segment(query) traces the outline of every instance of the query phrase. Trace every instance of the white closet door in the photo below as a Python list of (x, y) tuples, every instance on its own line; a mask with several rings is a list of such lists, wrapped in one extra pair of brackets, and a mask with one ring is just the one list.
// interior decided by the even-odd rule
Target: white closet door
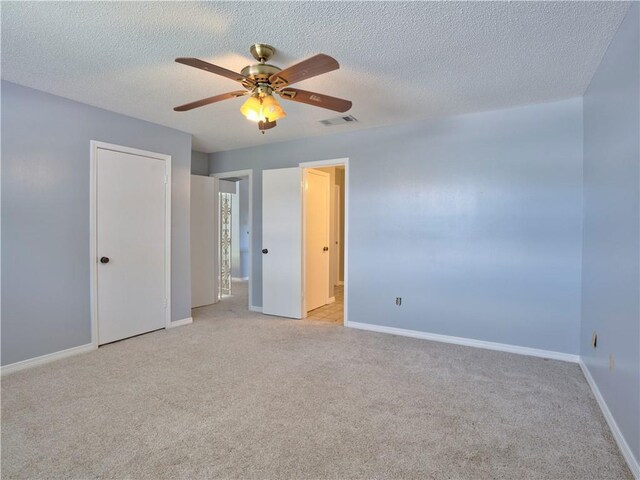
[(191, 272), (192, 308), (212, 304), (218, 302), (218, 246), (219, 242), (218, 231), (219, 207), (218, 178), (210, 177), (191, 175)]
[(167, 306), (165, 276), (165, 203), (166, 161), (154, 158), (98, 148), (96, 156), (96, 218), (98, 343), (103, 344), (165, 327), (165, 310)]
[(262, 246), (263, 250), (263, 313), (299, 319), (303, 317), (302, 306), (302, 243), (301, 190), (300, 168), (263, 170), (263, 216), (262, 220), (263, 230)]

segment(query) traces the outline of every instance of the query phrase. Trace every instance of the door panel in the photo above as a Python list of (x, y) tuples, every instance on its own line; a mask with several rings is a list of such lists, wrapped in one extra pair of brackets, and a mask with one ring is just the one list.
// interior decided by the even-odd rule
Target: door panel
[(328, 289), (329, 283), (330, 257), (329, 249), (330, 231), (330, 177), (328, 173), (312, 169), (304, 169), (304, 180), (305, 236), (306, 249), (305, 254), (305, 308), (307, 312), (327, 304), (329, 299), (329, 293)]
[(218, 178), (191, 175), (191, 271), (192, 307), (196, 307), (216, 303), (218, 299), (218, 223), (219, 211)]
[[(165, 292), (165, 174), (166, 162), (162, 160), (98, 148), (96, 159), (96, 199), (97, 293), (98, 339), (99, 345), (165, 327)], [(108, 258), (107, 264), (97, 260), (102, 257)]]
[(302, 250), (301, 183), (299, 168), (269, 169), (263, 171), (263, 231), (262, 248), (269, 252), (262, 255), (263, 267), (263, 314), (302, 319)]

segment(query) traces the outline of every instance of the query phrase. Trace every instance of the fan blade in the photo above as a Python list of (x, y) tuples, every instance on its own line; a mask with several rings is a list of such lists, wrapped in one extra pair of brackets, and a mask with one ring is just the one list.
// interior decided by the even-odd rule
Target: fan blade
[(196, 108), (228, 99), (240, 97), (245, 95), (250, 92), (244, 90), (242, 91), (235, 91), (210, 97), (186, 104), (179, 106), (174, 108), (174, 111), (187, 111)]
[(339, 69), (339, 65), (337, 61), (328, 55), (322, 54), (318, 54), (297, 64), (291, 66), (279, 72), (272, 75), (269, 79), (272, 86), (277, 89), (324, 73)]
[(243, 75), (224, 68), (198, 59), (189, 57), (181, 57), (174, 60), (177, 62), (189, 66), (203, 70), (226, 77), (233, 80), (240, 82), (247, 80), (247, 78)]
[(296, 102), (303, 103), (328, 109), (343, 113), (349, 110), (352, 106), (352, 102), (344, 99), (307, 91), (291, 88), (287, 88), (278, 92), (282, 98)]

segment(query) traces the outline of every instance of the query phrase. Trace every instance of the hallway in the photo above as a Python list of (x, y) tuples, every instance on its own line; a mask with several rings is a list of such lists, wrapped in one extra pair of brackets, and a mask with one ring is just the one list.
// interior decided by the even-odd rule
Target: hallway
[(344, 286), (335, 286), (334, 289), (335, 302), (323, 306), (308, 312), (307, 320), (311, 320), (320, 321), (343, 325), (344, 321)]
[(217, 317), (225, 317), (229, 314), (239, 314), (243, 315), (249, 312), (248, 307), (248, 281), (232, 281), (232, 296), (223, 296), (218, 303), (199, 307), (192, 309), (192, 316), (195, 322), (200, 317), (207, 316)]

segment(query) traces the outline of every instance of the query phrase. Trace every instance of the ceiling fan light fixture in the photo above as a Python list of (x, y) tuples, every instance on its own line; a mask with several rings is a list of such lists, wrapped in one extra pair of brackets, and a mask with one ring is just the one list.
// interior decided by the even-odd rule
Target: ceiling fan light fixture
[(249, 97), (240, 108), (240, 112), (249, 120), (254, 122), (258, 122), (265, 119), (262, 115), (262, 102), (258, 95), (256, 94)]
[(270, 93), (263, 96), (259, 93), (255, 93), (247, 99), (240, 109), (240, 112), (249, 120), (255, 122), (273, 122), (286, 116), (286, 114), (276, 99)]
[(286, 115), (285, 111), (282, 108), (276, 98), (272, 95), (266, 95), (262, 100), (262, 113), (263, 117), (269, 121), (275, 121), (285, 117)]

